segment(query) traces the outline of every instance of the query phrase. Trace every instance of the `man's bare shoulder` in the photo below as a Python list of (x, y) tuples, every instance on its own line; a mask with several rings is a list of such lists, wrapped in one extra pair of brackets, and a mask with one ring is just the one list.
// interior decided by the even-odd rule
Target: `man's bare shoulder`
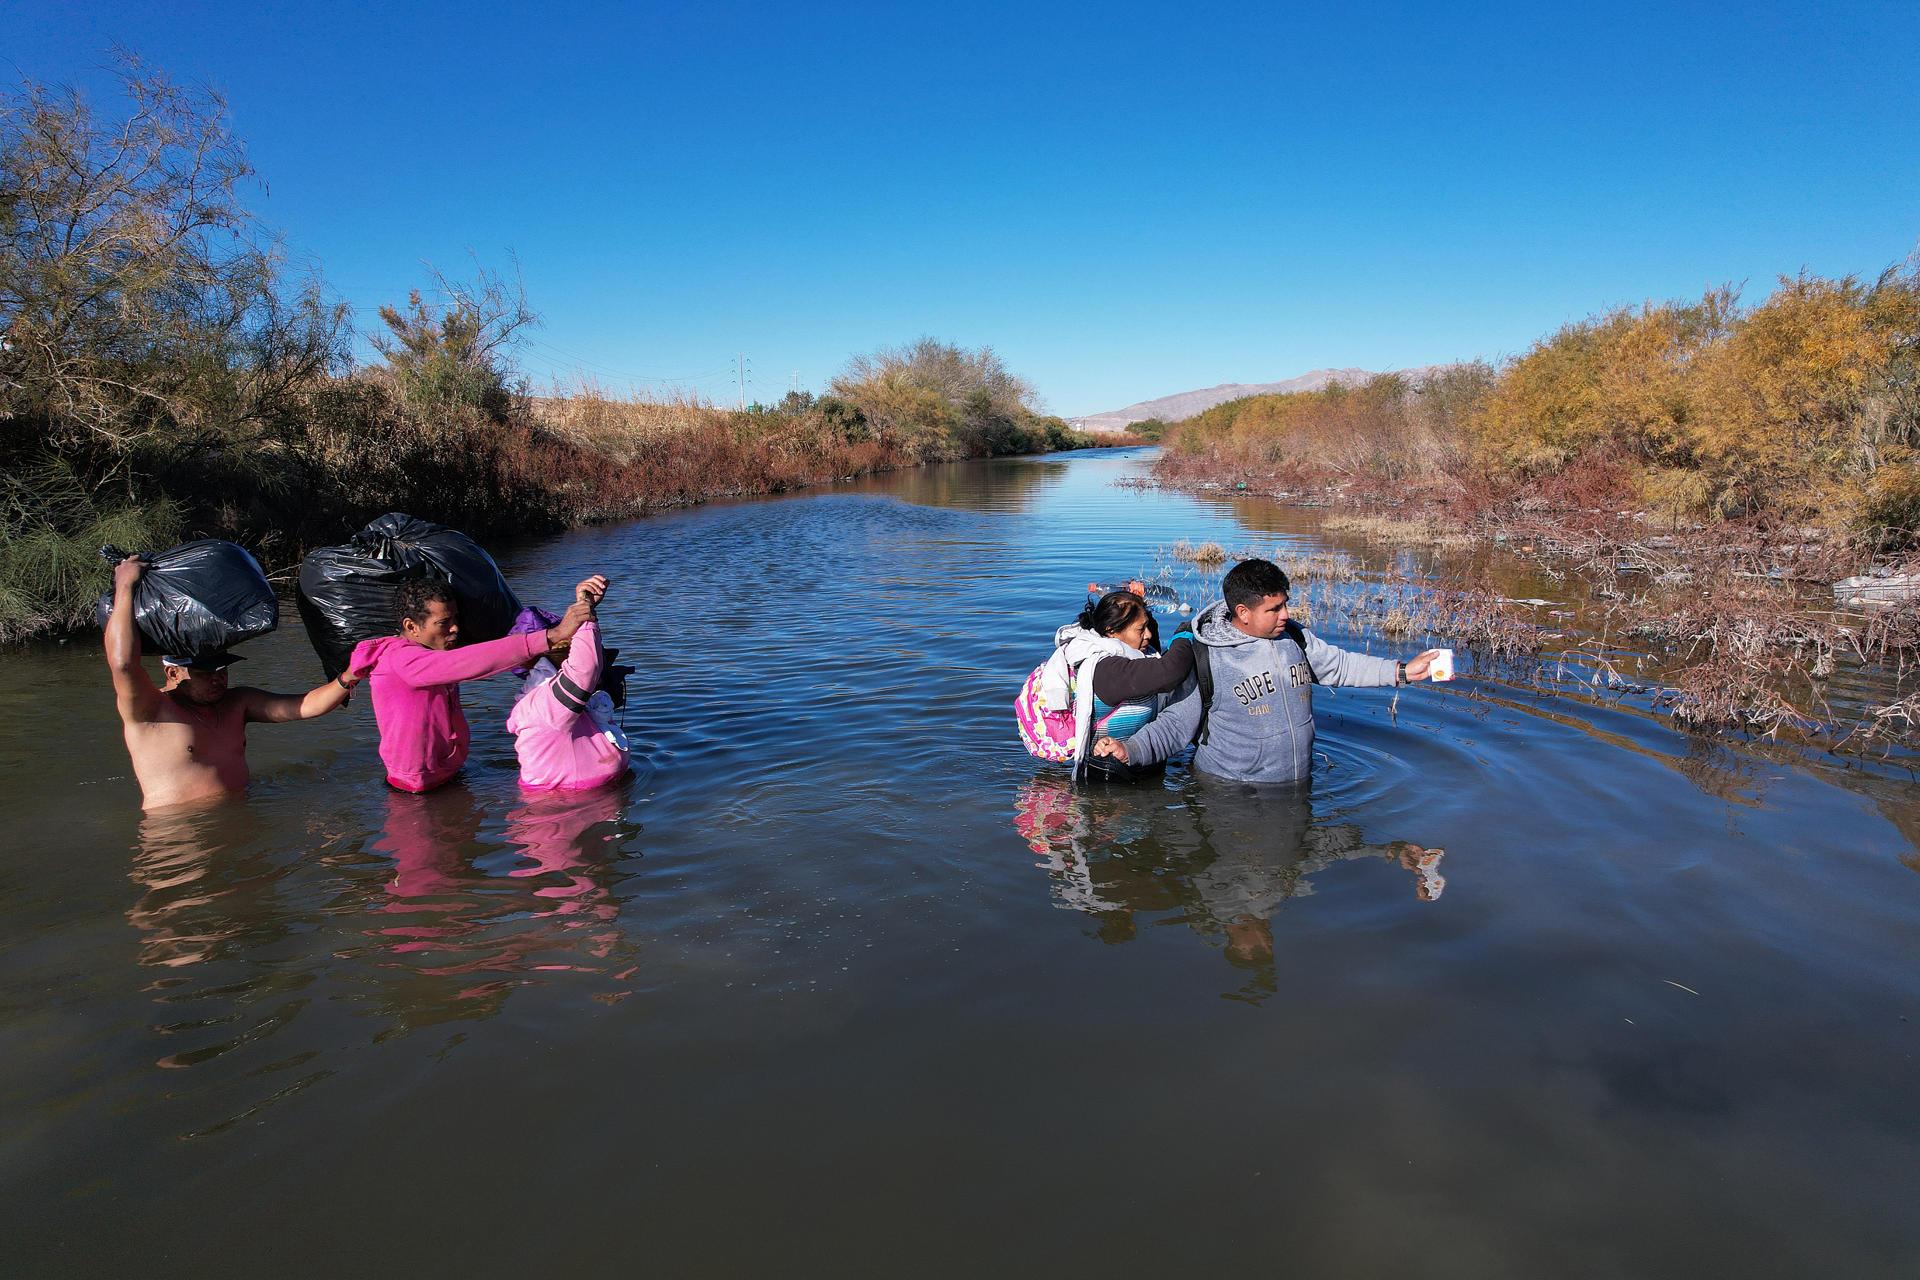
[(187, 726), (193, 728), (226, 727), (229, 723), (243, 722), (253, 698), (262, 696), (259, 690), (249, 688), (229, 689), (216, 703), (198, 704), (183, 699), (168, 691), (163, 691), (154, 702), (151, 716), (142, 720), (128, 722), (130, 726), (163, 724)]

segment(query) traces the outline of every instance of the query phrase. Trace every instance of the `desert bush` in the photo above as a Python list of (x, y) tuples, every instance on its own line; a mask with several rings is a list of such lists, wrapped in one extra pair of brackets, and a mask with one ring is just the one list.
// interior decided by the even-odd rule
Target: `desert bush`
[(1054, 437), (1035, 408), (1033, 386), (1010, 372), (990, 348), (970, 350), (925, 337), (911, 344), (855, 357), (832, 383), (832, 399), (851, 405), (880, 440), (923, 460), (944, 459), (1045, 450)]
[(1336, 384), (1319, 391), (1246, 397), (1217, 406), (1173, 426), (1166, 440), (1174, 455), (1201, 456), (1244, 470), (1275, 469), (1303, 480), (1366, 477), (1397, 481), (1438, 476), (1456, 462), (1463, 448), (1461, 420), (1474, 412), (1493, 378), (1492, 368), (1478, 362), (1445, 369), (1418, 383), (1396, 374), (1378, 375), (1352, 387)]
[(1500, 469), (1519, 474), (1544, 473), (1587, 451), (1616, 454), (1660, 465), (1686, 465), (1691, 462), (1689, 426), (1694, 415), (1690, 372), (1697, 355), (1725, 337), (1737, 309), (1737, 295), (1730, 289), (1717, 289), (1695, 304), (1670, 303), (1618, 310), (1568, 325), (1535, 345), (1501, 372), (1479, 412), (1466, 419), (1481, 455)]
[(1854, 278), (1786, 277), (1760, 306), (1745, 306), (1731, 286), (1709, 290), (1699, 299), (1614, 309), (1565, 326), (1501, 368), (1478, 363), (1440, 370), (1416, 387), (1391, 374), (1318, 392), (1252, 397), (1216, 407), (1169, 428), (1163, 475), (1268, 476), (1303, 485), (1346, 484), (1356, 492), (1392, 498), (1414, 482), (1485, 508), (1502, 503), (1592, 513), (1635, 508), (1679, 520), (1736, 517), (1781, 527), (1814, 522), (1887, 548), (1907, 543), (1920, 519), (1913, 468), (1920, 468), (1920, 268), (1920, 261), (1866, 283)]
[(300, 426), (295, 409), (303, 386), (345, 365), (344, 309), (326, 302), (317, 280), (290, 270), (282, 247), (242, 206), (239, 192), (254, 176), (217, 95), (186, 91), (130, 60), (121, 67), (119, 103), (104, 113), (78, 94), (30, 82), (0, 101), (0, 430), (5, 499), (0, 505), (0, 637), (79, 624), (107, 577), (96, 550), (103, 540), (142, 549), (184, 532), (189, 508), (229, 503), (237, 486), (278, 479)]
[(1606, 455), (1632, 468), (1645, 501), (1670, 514), (1826, 519), (1837, 527), (1885, 526), (1900, 515), (1897, 483), (1876, 483), (1881, 466), (1904, 460), (1920, 441), (1920, 394), (1916, 394), (1915, 352), (1920, 349), (1920, 277), (1894, 269), (1867, 286), (1854, 278), (1785, 277), (1762, 305), (1744, 309), (1730, 287), (1709, 291), (1701, 300), (1616, 311), (1563, 328), (1505, 369), (1472, 428), (1480, 458), (1489, 465), (1520, 479), (1545, 476), (1587, 454)]
[(456, 282), (435, 270), (433, 293), (446, 301), (428, 304), (418, 288), (410, 292), (406, 310), (382, 305), (378, 314), (387, 332), (374, 336), (373, 345), (386, 360), (395, 385), (409, 405), (430, 414), (464, 406), (477, 409), (498, 421), (505, 421), (517, 386), (510, 350), (538, 319), (528, 305), (522, 284), (480, 267), (472, 282)]
[(1039, 420), (1044, 436), (1044, 451), (1060, 451), (1089, 447), (1095, 442), (1087, 433), (1076, 431), (1064, 420), (1057, 417), (1047, 417)]
[(1871, 517), (1873, 477), (1891, 451), (1911, 450), (1920, 440), (1920, 419), (1909, 396), (1915, 347), (1920, 343), (1920, 276), (1889, 272), (1869, 287), (1851, 277), (1829, 280), (1804, 275), (1781, 279), (1778, 290), (1699, 360), (1694, 371), (1699, 406), (1692, 437), (1700, 468), (1713, 478), (1713, 505), (1722, 512), (1752, 514), (1765, 510), (1796, 516), (1826, 512)]
[(79, 94), (30, 82), (0, 103), (0, 330), (0, 420), (101, 469), (126, 460), (134, 448), (156, 435), (191, 436), (203, 445), (253, 438), (279, 425), (291, 389), (344, 363), (344, 308), (326, 303), (316, 281), (291, 272), (281, 247), (240, 204), (240, 189), (255, 177), (217, 95), (188, 92), (130, 60), (121, 70), (122, 111), (104, 116)]

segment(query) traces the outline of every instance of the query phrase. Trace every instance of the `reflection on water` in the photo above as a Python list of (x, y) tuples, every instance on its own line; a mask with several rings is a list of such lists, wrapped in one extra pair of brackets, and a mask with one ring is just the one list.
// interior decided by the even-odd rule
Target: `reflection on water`
[(624, 788), (611, 786), (584, 793), (553, 792), (524, 797), (506, 816), (503, 844), (508, 855), (478, 854), (484, 814), (480, 803), (466, 788), (449, 788), (423, 796), (390, 792), (382, 838), (376, 848), (394, 861), (394, 871), (374, 934), (386, 940), (389, 957), (405, 957), (413, 977), (475, 979), (452, 987), (442, 1013), (485, 1017), (516, 986), (559, 972), (599, 973), (621, 959), (618, 907), (607, 880), (607, 845), (622, 838), (619, 824)]
[(1405, 841), (1367, 844), (1354, 824), (1315, 825), (1310, 784), (1251, 785), (1193, 776), (1174, 800), (1158, 789), (1075, 788), (1066, 776), (1051, 770), (1022, 785), (1016, 795), (1014, 826), (1047, 874), (1049, 892), (1060, 907), (1095, 917), (1099, 939), (1115, 945), (1136, 938), (1142, 916), (1177, 921), (1220, 951), (1228, 963), (1253, 974), (1242, 996), (1271, 995), (1276, 989), (1272, 917), (1285, 903), (1313, 895), (1315, 878), (1344, 863), (1378, 860), (1410, 873), (1412, 895), (1420, 902), (1437, 901), (1447, 884), (1439, 869), (1445, 852)]
[(288, 922), (272, 900), (278, 873), (271, 861), (250, 852), (249, 829), (258, 837), (257, 817), (245, 805), (232, 803), (198, 810), (163, 810), (142, 815), (139, 846), (128, 874), (144, 893), (128, 911), (128, 919), (140, 932), (140, 963), (173, 969), (209, 961), (255, 942), (270, 942), (284, 934)]
[[(588, 567), (615, 577), (602, 625), (637, 661), (628, 718), (641, 774), (588, 795), (523, 795), (505, 722), (512, 682), (467, 687), (475, 750), (459, 786), (418, 798), (385, 787), (365, 704), (252, 742), (255, 785), (245, 802), (141, 819), (96, 648), (20, 653), (0, 696), (0, 789), (11, 837), (0, 858), (0, 1187), (10, 1201), (9, 1275), (196, 1274), (208, 1258), (267, 1257), (275, 1274), (655, 1270), (696, 1275), (845, 1270), (850, 1239), (870, 1266), (935, 1274), (1233, 1272), (1281, 1258), (1308, 1274), (1906, 1275), (1920, 1245), (1920, 1115), (1910, 1104), (1920, 986), (1911, 958), (1920, 893), (1920, 788), (1896, 768), (1678, 733), (1641, 698), (1551, 693), (1474, 674), (1443, 689), (1317, 691), (1319, 765), (1309, 788), (1271, 791), (1195, 779), (1180, 763), (1144, 786), (1074, 793), (1018, 747), (1010, 700), (1093, 580), (1144, 574), (1173, 540), (1353, 552), (1306, 511), (1115, 488), (1141, 461), (1112, 454), (941, 467), (500, 546), (503, 567), (529, 599), (560, 599)], [(311, 685), (315, 662), (295, 618), (249, 647), (249, 677), (274, 688)], [(1507, 565), (1506, 593), (1553, 599), (1550, 579)], [(1377, 654), (1420, 647), (1362, 630), (1327, 638)], [(503, 1169), (526, 1169), (510, 1213), (487, 1213)]]
[(971, 463), (929, 465), (900, 472), (861, 476), (838, 491), (881, 495), (915, 504), (970, 511), (1022, 512), (1033, 509), (1048, 493), (1066, 482), (1074, 469), (1085, 465), (1096, 454), (1065, 457), (1041, 457), (1009, 460), (990, 468)]
[[(197, 1067), (245, 1051), (247, 1073), (269, 1076), (326, 1059), (339, 1012), (348, 1012), (375, 1044), (423, 1028), (493, 1017), (516, 989), (576, 974), (600, 977), (592, 998), (604, 1005), (627, 997), (638, 962), (638, 949), (622, 929), (612, 867), (638, 829), (622, 821), (625, 788), (523, 795), (501, 818), (464, 786), (453, 786), (423, 797), (390, 791), (380, 834), (364, 847), (326, 818), (314, 818), (298, 851), (244, 803), (144, 817), (130, 875), (142, 892), (126, 914), (139, 935), (138, 962), (164, 972), (147, 987), (165, 1010), (153, 1028), (171, 1047), (155, 1060), (164, 1068)], [(272, 1092), (189, 1136), (218, 1132), (289, 1092), (276, 1084)], [(304, 1073), (301, 1089), (335, 1073), (326, 1069)], [(282, 1055), (262, 1065), (250, 1055)]]

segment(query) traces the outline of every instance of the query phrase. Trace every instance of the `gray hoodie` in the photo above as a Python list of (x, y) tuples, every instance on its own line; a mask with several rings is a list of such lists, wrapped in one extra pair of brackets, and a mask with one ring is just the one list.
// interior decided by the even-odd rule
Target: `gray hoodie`
[[(1218, 777), (1255, 782), (1292, 782), (1310, 776), (1314, 735), (1311, 685), (1382, 686), (1396, 683), (1397, 660), (1356, 654), (1333, 647), (1304, 629), (1305, 648), (1286, 634), (1271, 640), (1253, 638), (1232, 625), (1224, 600), (1214, 602), (1197, 615), (1192, 629), (1197, 642), (1208, 647), (1214, 694), (1207, 718), (1207, 740), (1199, 745), (1192, 764), (1197, 771)], [(1161, 762), (1193, 742), (1201, 721), (1197, 674), (1182, 685), (1164, 712), (1125, 741), (1128, 762), (1136, 766)]]

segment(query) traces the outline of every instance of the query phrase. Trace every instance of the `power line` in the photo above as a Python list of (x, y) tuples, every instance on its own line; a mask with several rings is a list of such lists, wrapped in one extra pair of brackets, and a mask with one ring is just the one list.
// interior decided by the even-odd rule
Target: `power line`
[(685, 382), (732, 373), (732, 364), (717, 368), (672, 375), (643, 374), (623, 369), (592, 359), (542, 340), (529, 338), (528, 344), (552, 355), (571, 362), (587, 370), (631, 381), (663, 383)]

